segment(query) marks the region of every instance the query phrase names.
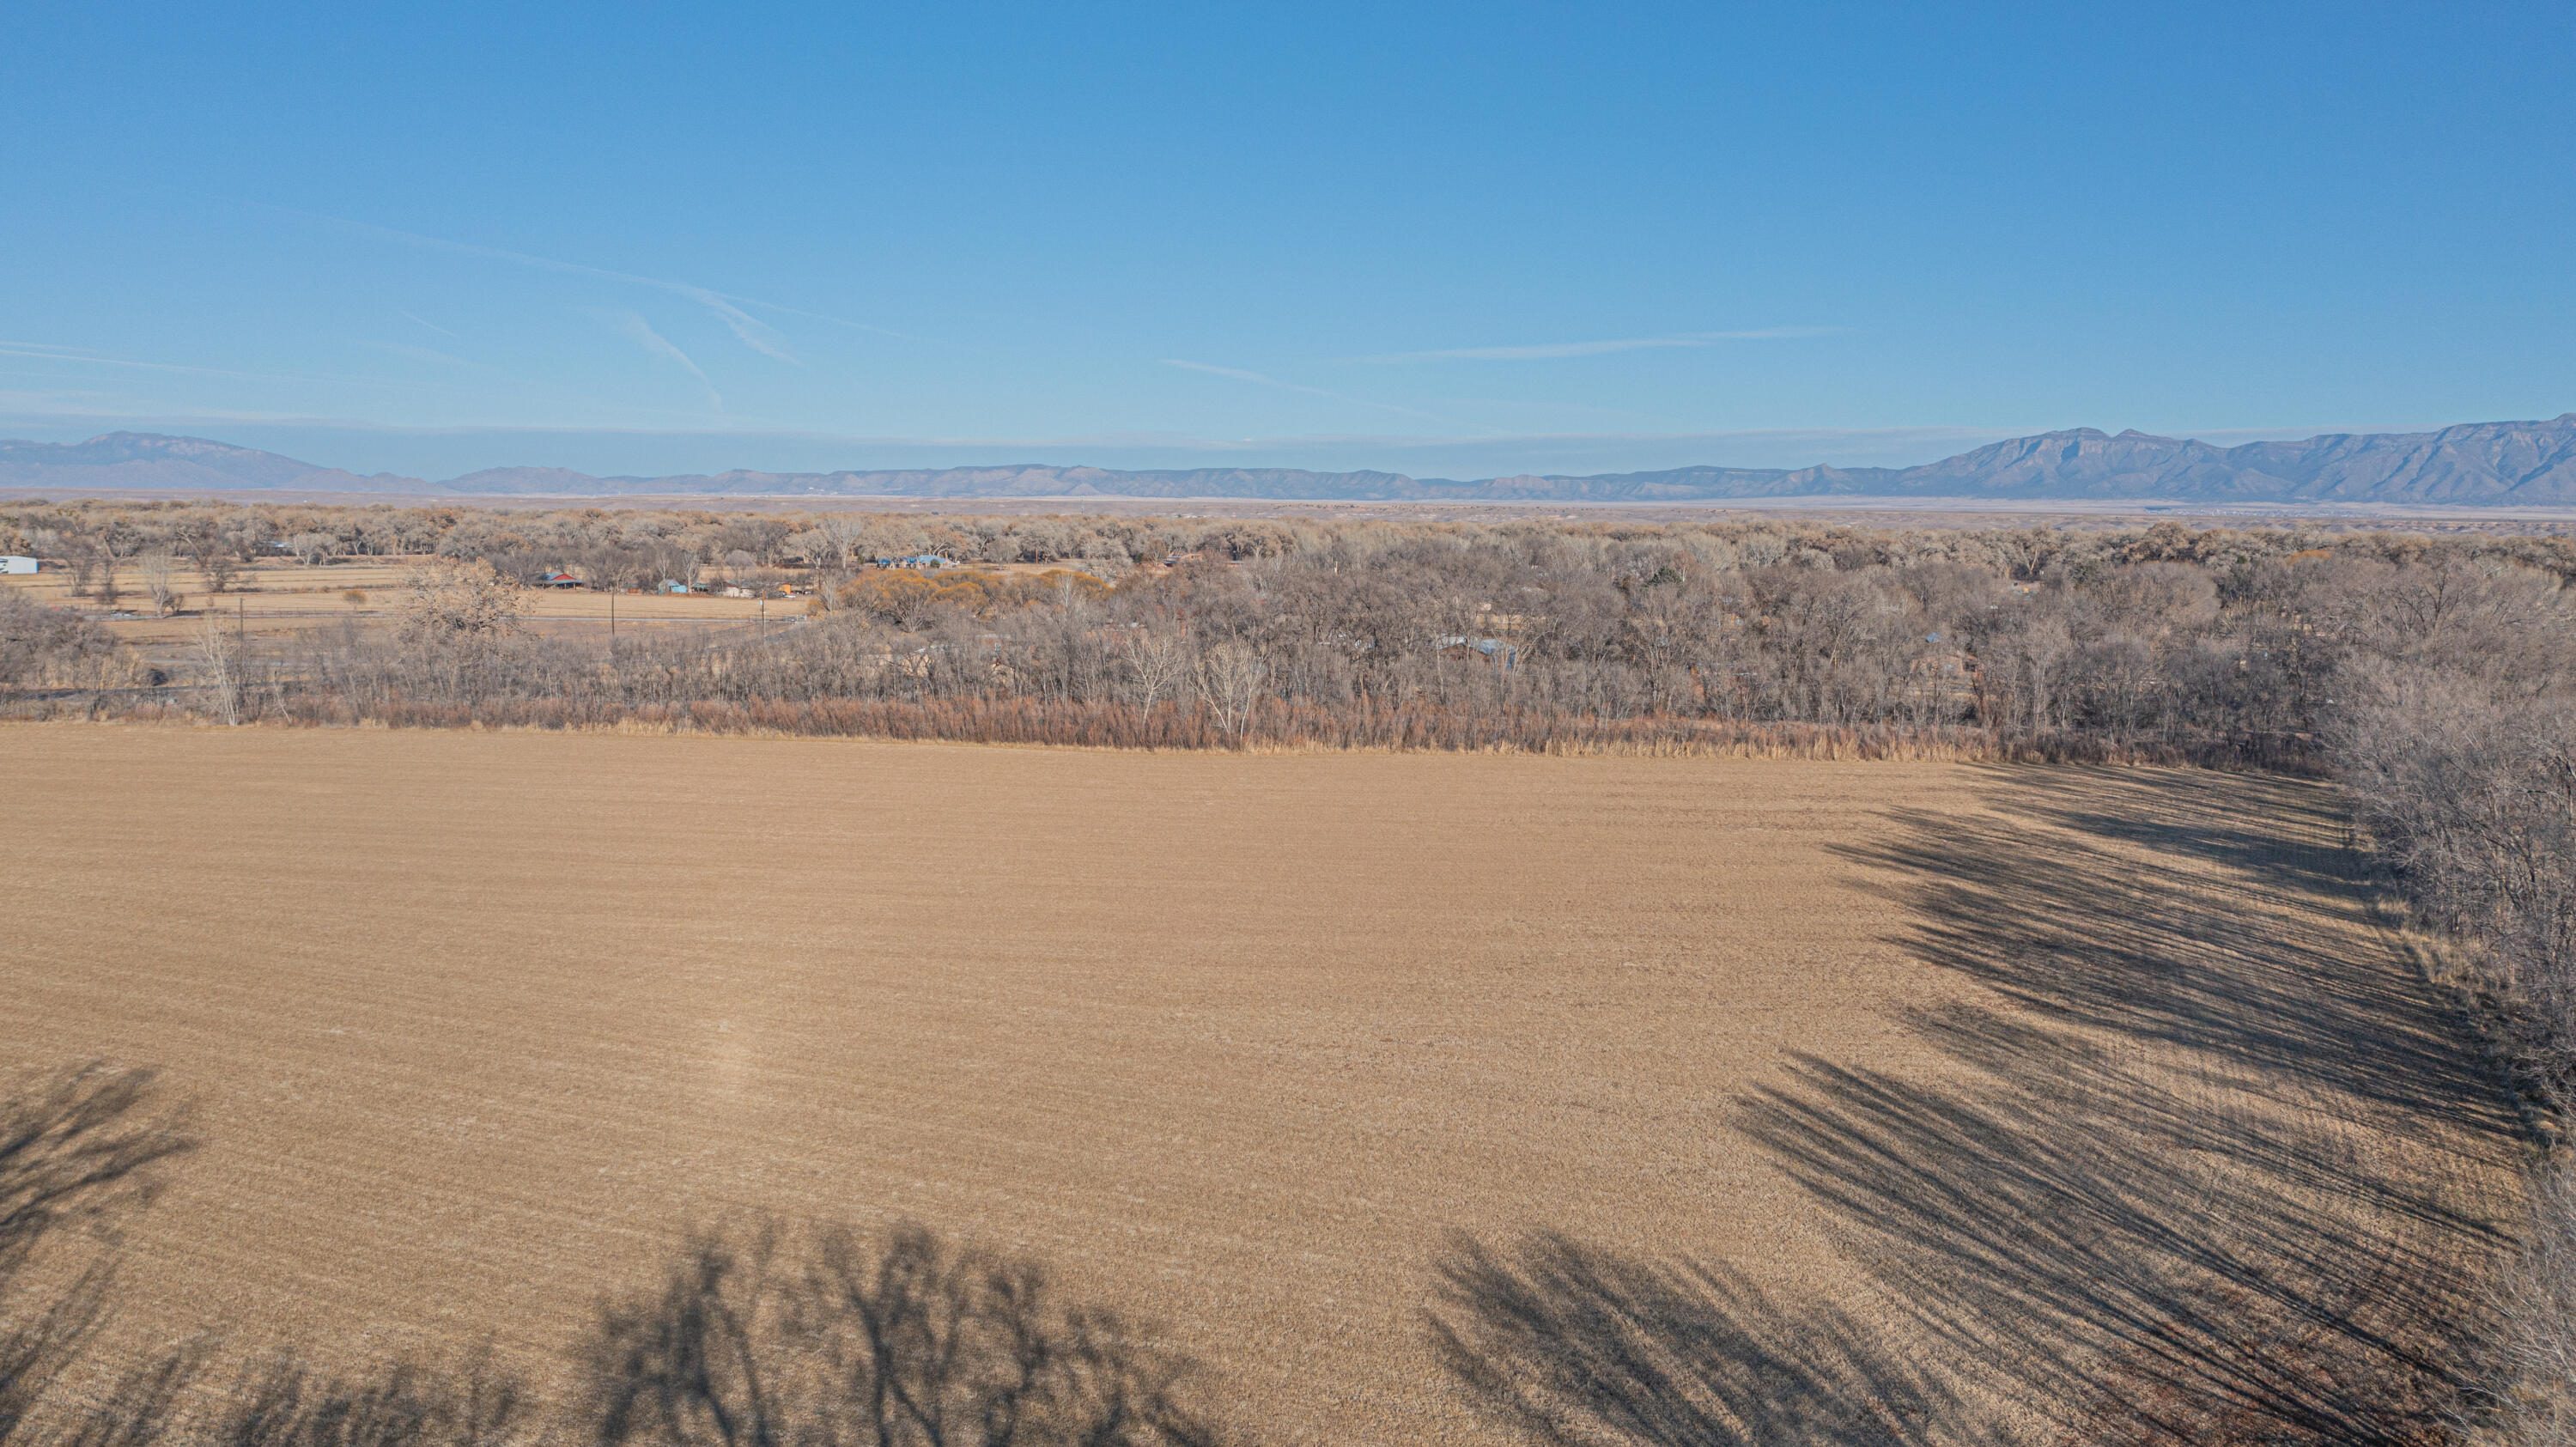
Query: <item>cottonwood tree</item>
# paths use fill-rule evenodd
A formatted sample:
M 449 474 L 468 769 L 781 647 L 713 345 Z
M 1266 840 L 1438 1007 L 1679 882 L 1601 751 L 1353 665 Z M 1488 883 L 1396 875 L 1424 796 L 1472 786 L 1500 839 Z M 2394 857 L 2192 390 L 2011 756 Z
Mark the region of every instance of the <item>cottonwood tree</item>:
M 123 681 L 134 670 L 133 658 L 104 626 L 70 611 L 43 606 L 17 589 L 0 588 L 0 687 L 27 685 L 101 686 L 112 680 Z
M 165 617 L 175 610 L 180 597 L 176 583 L 176 562 L 167 550 L 153 550 L 142 555 L 139 566 L 142 581 L 157 613 Z
M 121 596 L 117 575 L 118 556 L 101 537 L 89 536 L 81 539 L 76 553 L 74 595 L 80 597 L 85 590 L 103 605 L 112 608 L 118 606 Z
M 1160 702 L 1175 697 L 1191 669 L 1184 641 L 1174 633 L 1150 631 L 1141 627 L 1131 631 L 1122 643 L 1120 655 L 1133 677 L 1137 706 L 1149 714 Z
M 397 611 L 397 642 L 411 656 L 428 665 L 452 695 L 461 695 L 519 631 L 522 590 L 487 564 L 479 561 L 460 563 L 443 561 L 417 570 Z
M 211 520 L 195 519 L 182 524 L 173 532 L 172 543 L 197 569 L 209 594 L 219 595 L 229 590 L 240 569 L 241 561 L 238 548 L 233 538 Z
M 1240 740 L 1260 699 L 1270 666 L 1252 649 L 1239 641 L 1226 641 L 1211 648 L 1199 659 L 1195 672 L 1201 698 L 1208 705 L 1221 730 L 1229 737 Z
M 101 562 L 100 600 L 111 607 L 118 603 L 120 595 L 116 577 L 118 564 L 142 551 L 147 539 L 143 531 L 120 517 L 102 530 L 97 539 Z
M 228 727 L 240 724 L 242 689 L 242 641 L 216 610 L 208 608 L 201 619 L 193 645 L 194 660 L 216 716 Z
M 817 523 L 817 528 L 833 540 L 839 551 L 838 564 L 846 569 L 853 563 L 856 550 L 869 534 L 870 528 L 868 520 L 862 515 L 836 512 L 824 515 Z

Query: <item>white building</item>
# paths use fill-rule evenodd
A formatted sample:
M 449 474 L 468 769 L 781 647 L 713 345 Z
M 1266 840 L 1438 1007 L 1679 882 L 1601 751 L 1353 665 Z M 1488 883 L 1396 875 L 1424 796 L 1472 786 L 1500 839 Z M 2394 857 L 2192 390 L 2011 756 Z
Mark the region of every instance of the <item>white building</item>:
M 38 560 L 34 557 L 15 555 L 0 555 L 0 575 L 13 575 L 34 574 L 38 572 Z

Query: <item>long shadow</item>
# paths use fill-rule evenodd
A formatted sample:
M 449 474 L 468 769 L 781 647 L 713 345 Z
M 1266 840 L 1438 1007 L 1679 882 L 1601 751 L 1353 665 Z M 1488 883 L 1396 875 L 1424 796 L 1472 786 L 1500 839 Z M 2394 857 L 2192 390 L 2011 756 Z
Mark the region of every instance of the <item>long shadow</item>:
M 1445 1366 L 1492 1414 L 1539 1441 L 1573 1444 L 1644 1443 L 1723 1447 L 1800 1443 L 1895 1447 L 1980 1440 L 1987 1433 L 1941 1376 L 1910 1355 L 1890 1351 L 1873 1331 L 1832 1307 L 1767 1294 L 1728 1267 L 1696 1261 L 1642 1262 L 1541 1232 L 1502 1252 L 1461 1237 L 1441 1267 L 1430 1331 Z
M 1187 1403 L 1191 1362 L 1153 1347 L 1144 1332 L 1108 1311 L 1060 1300 L 1037 1262 L 950 1245 L 923 1226 L 903 1226 L 878 1236 L 835 1225 L 788 1233 L 769 1225 L 753 1232 L 703 1233 L 671 1263 L 659 1285 L 606 1302 L 582 1351 L 581 1434 L 603 1447 L 793 1447 L 822 1443 L 861 1447 L 1217 1447 L 1228 1435 Z
M 2218 1069 L 2286 1079 L 2378 1108 L 2377 1123 L 2433 1141 L 2463 1123 L 2479 1134 L 2510 1134 L 2515 1122 L 2452 1022 L 2404 972 L 2347 957 L 2352 940 L 2315 919 L 2260 908 L 2269 901 L 2346 898 L 2357 885 L 2357 857 L 2335 848 L 2302 846 L 2241 822 L 2251 812 L 2279 818 L 2317 809 L 2322 792 L 2244 776 L 2070 774 L 2054 770 L 2035 779 L 1996 769 L 1989 787 L 2001 817 L 1986 819 L 1892 810 L 1886 838 L 1837 850 L 1846 859 L 1891 874 L 1917 922 L 1901 942 L 1921 958 L 1992 986 L 2003 1002 L 2036 1016 L 2193 1051 Z M 2235 913 L 2211 907 L 2211 878 L 2259 907 Z
M 103 1248 L 118 1216 L 147 1202 L 160 1185 L 158 1166 L 194 1148 L 183 1108 L 172 1108 L 157 1094 L 153 1073 L 89 1064 L 26 1077 L 0 1092 L 0 1444 L 40 1440 L 103 1446 L 155 1436 L 167 1425 L 171 1400 L 194 1368 L 194 1357 L 185 1351 L 135 1371 L 113 1389 L 114 1409 L 66 1425 L 36 1420 L 39 1403 L 87 1349 L 108 1315 L 114 1256 Z M 53 1246 L 87 1236 L 93 1248 L 85 1261 L 56 1261 Z
M 1906 1014 L 1905 1024 L 1948 1068 L 1934 1075 L 1798 1056 L 1783 1081 L 1740 1103 L 1736 1125 L 1818 1203 L 1843 1247 L 1875 1279 L 1894 1325 L 1863 1333 L 1847 1317 L 1729 1285 L 1645 1295 L 1611 1284 L 1681 1273 L 1532 1238 L 1505 1269 L 1472 1242 L 1452 1254 L 1433 1331 L 1459 1381 L 1487 1408 L 1548 1441 L 1657 1442 L 2433 1443 L 2470 1383 L 2482 1271 L 2502 1242 L 2474 1180 L 2509 1152 L 2514 1117 L 2454 1023 L 2391 958 L 2362 958 L 2325 912 L 2354 908 L 2354 861 L 2335 847 L 2302 847 L 2247 821 L 2318 809 L 2320 791 L 2216 775 L 1997 770 L 1987 784 L 1992 818 L 1896 813 L 1884 838 L 1844 849 L 1906 901 L 1908 952 L 1987 987 L 1978 1002 Z M 1851 1416 L 1817 1403 L 1906 1400 L 1910 1415 Z M 1680 1378 L 1717 1427 L 1663 1407 Z M 1823 1364 L 1781 1354 L 1781 1342 L 1830 1341 Z M 1639 1359 L 1668 1363 L 1655 1376 L 1623 1369 Z
M 651 1284 L 606 1299 L 576 1358 L 577 1392 L 550 1403 L 487 1354 L 455 1362 L 400 1358 L 355 1368 L 311 1364 L 289 1350 L 216 1368 L 217 1343 L 203 1336 L 110 1378 L 62 1391 L 111 1309 L 112 1251 L 55 1259 L 51 1244 L 70 1233 L 111 1245 L 117 1218 L 150 1200 L 162 1163 L 195 1147 L 182 1110 L 165 1109 L 150 1073 L 84 1065 L 0 1087 L 0 1447 L 155 1447 L 166 1441 L 217 1447 L 641 1447 L 1216 1447 L 1234 1434 L 1195 1406 L 1195 1363 L 1156 1344 L 1152 1331 L 1056 1291 L 1037 1261 L 949 1243 L 919 1225 L 873 1234 L 834 1224 L 698 1235 Z

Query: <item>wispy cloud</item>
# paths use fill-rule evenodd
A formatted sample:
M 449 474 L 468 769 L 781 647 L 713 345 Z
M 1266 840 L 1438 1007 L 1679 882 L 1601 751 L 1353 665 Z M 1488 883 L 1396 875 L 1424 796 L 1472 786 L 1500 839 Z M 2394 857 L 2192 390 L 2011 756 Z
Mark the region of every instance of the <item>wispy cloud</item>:
M 0 356 L 12 356 L 68 365 L 98 366 L 233 379 L 357 385 L 409 389 L 416 384 L 350 375 L 334 376 L 250 371 L 168 363 L 120 357 L 84 349 L 39 343 L 0 341 Z
M 1796 339 L 1834 334 L 1842 329 L 1825 327 L 1775 327 L 1743 330 L 1671 334 L 1651 337 L 1557 343 L 1457 348 L 1374 355 L 1347 359 L 1367 363 L 1396 363 L 1438 360 L 1541 360 L 1585 357 L 1637 350 L 1705 347 L 1726 342 Z
M 1276 388 L 1344 400 L 1350 400 L 1327 390 L 1283 381 L 1252 371 L 1180 359 L 1163 359 L 1163 365 L 1221 376 Z
M 1449 419 L 1408 407 L 1364 399 L 1325 389 L 1288 382 L 1256 372 L 1187 360 L 1162 358 L 1163 365 L 1224 377 L 1249 383 L 1328 399 L 1344 403 L 1416 417 L 1449 425 L 1460 425 Z
M 406 343 L 370 339 L 363 345 L 394 355 L 411 359 L 461 367 L 475 367 L 474 363 L 437 349 Z
M 363 234 L 414 246 L 565 274 L 580 275 L 653 288 L 689 299 L 713 312 L 744 345 L 767 356 L 799 366 L 805 365 L 787 349 L 785 338 L 775 329 L 741 309 L 750 306 L 893 337 L 904 335 L 864 323 L 687 283 L 457 241 L 321 214 L 274 207 L 267 208 Z
M 0 418 L 40 421 L 67 421 L 152 424 L 162 427 L 186 427 L 215 422 L 244 424 L 316 426 L 348 431 L 376 430 L 400 433 L 419 429 L 387 428 L 354 419 L 310 417 L 304 414 L 206 407 L 173 406 L 158 400 L 123 394 L 50 389 L 42 392 L 0 391 Z
M 651 354 L 674 362 L 689 372 L 705 390 L 713 411 L 724 411 L 723 400 L 704 371 L 682 350 L 654 330 L 641 315 L 628 311 L 603 314 L 625 335 Z
M 398 310 L 397 314 L 422 327 L 452 339 L 461 339 L 457 333 L 426 320 L 406 310 Z

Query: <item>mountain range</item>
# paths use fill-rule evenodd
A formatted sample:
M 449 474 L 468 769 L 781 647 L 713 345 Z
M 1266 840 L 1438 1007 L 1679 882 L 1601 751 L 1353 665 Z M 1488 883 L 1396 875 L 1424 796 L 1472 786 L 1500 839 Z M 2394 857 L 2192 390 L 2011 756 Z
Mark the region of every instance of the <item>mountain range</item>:
M 2193 439 L 2079 428 L 1999 442 L 1933 463 L 1901 468 L 1742 469 L 1711 466 L 1594 476 L 1530 475 L 1461 481 L 1370 471 L 1333 473 L 1258 468 L 1143 471 L 1029 464 L 905 471 L 765 472 L 600 477 L 560 468 L 501 467 L 434 482 L 385 472 L 366 476 L 202 438 L 119 431 L 72 444 L 0 440 L 0 485 L 75 493 L 101 489 L 208 491 L 277 490 L 502 496 L 727 495 L 964 498 L 1115 497 L 1185 499 L 1673 503 L 1738 499 L 1872 497 L 2550 507 L 2576 507 L 2576 412 L 2550 420 L 2464 424 L 2421 433 L 2347 434 L 2219 447 Z

